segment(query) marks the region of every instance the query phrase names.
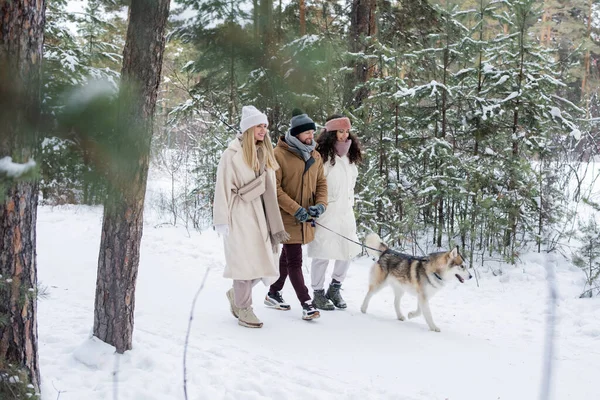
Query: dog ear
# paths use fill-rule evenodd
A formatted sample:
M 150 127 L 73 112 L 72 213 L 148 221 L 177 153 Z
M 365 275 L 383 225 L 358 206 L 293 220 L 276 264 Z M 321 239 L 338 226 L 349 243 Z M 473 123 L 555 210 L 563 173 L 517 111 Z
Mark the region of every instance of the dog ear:
M 449 254 L 452 259 L 456 258 L 458 255 L 458 246 L 455 247 L 455 248 L 451 250 Z

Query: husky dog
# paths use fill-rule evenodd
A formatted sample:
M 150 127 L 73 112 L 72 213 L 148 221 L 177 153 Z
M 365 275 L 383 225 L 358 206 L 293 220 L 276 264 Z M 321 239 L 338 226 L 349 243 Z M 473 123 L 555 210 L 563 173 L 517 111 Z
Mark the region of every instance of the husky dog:
M 406 291 L 418 296 L 418 305 L 416 310 L 408 313 L 408 318 L 413 318 L 423 314 L 426 321 L 431 331 L 440 332 L 440 330 L 433 321 L 429 305 L 429 299 L 437 292 L 444 287 L 446 283 L 455 278 L 462 284 L 466 278 L 471 280 L 472 276 L 463 264 L 464 260 L 458 251 L 458 247 L 450 251 L 430 254 L 426 257 L 416 257 L 390 250 L 377 234 L 373 233 L 367 236 L 365 245 L 380 251 L 368 250 L 369 255 L 380 258 L 371 268 L 369 290 L 362 304 L 361 311 L 365 314 L 371 297 L 389 283 L 393 289 L 395 294 L 394 306 L 398 318 L 402 322 L 405 318 L 400 309 L 400 299 Z

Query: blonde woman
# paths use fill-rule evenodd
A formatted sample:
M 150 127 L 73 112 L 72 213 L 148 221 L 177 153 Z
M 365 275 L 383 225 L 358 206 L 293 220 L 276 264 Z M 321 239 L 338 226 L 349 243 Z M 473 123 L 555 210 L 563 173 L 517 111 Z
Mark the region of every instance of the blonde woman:
M 252 328 L 260 328 L 263 324 L 254 313 L 252 306 L 252 288 L 259 282 L 269 285 L 279 277 L 279 270 L 276 263 L 278 244 L 288 239 L 289 235 L 285 231 L 278 205 L 275 172 L 279 167 L 274 157 L 272 144 L 267 130 L 268 124 L 267 116 L 252 106 L 243 106 L 240 126 L 241 134 L 231 142 L 222 155 L 218 166 L 213 209 L 213 223 L 216 231 L 224 237 L 224 247 L 226 264 L 223 277 L 233 279 L 233 286 L 226 294 L 230 304 L 230 310 L 241 326 Z

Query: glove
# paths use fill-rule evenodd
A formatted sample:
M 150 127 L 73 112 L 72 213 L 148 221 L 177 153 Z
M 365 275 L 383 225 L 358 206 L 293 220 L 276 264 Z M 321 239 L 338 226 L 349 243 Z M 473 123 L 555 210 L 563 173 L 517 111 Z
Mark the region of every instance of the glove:
M 312 206 L 311 205 L 308 209 L 308 212 L 311 216 L 315 218 L 319 218 L 325 211 L 325 207 L 323 204 L 319 203 L 319 204 Z
M 226 224 L 219 224 L 214 226 L 215 231 L 220 235 L 225 237 L 226 236 L 229 234 L 229 226 Z
M 306 209 L 302 207 L 300 207 L 293 216 L 300 222 L 305 222 L 309 219 L 309 215 Z

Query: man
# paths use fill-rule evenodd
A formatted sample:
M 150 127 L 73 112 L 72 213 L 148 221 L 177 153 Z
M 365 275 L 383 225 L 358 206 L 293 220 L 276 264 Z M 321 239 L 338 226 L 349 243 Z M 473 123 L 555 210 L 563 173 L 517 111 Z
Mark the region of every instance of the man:
M 265 300 L 265 305 L 281 310 L 289 310 L 290 306 L 283 299 L 280 293 L 288 275 L 303 309 L 302 319 L 310 320 L 321 316 L 312 302 L 302 274 L 302 245 L 309 243 L 314 239 L 314 229 L 309 220 L 318 217 L 324 212 L 327 205 L 327 185 L 321 156 L 315 149 L 314 133 L 316 128 L 315 123 L 302 111 L 295 109 L 290 123 L 291 127 L 284 137 L 280 138 L 274 151 L 275 157 L 280 167 L 276 172 L 278 201 L 285 229 L 292 237 L 284 243 L 279 262 L 279 279 L 272 284 Z

